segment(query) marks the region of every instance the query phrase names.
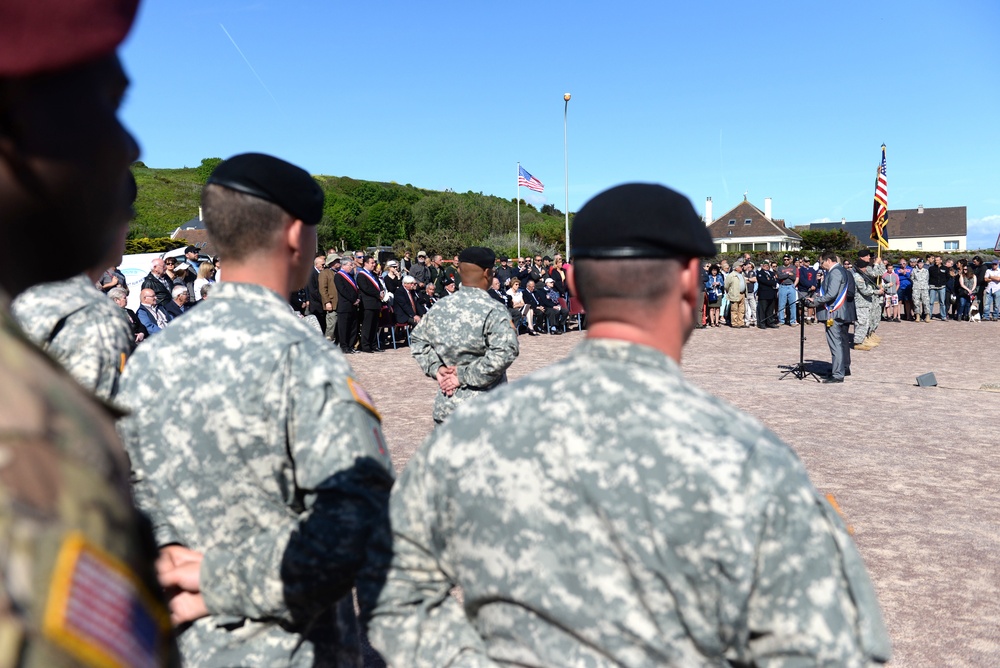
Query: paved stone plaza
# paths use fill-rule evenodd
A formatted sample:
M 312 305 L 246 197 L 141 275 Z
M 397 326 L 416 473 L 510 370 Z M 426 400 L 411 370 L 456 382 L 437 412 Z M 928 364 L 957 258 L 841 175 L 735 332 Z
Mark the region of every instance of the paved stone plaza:
M 843 385 L 827 385 L 781 376 L 782 367 L 799 361 L 799 328 L 737 330 L 725 328 L 696 331 L 685 350 L 683 366 L 688 378 L 758 418 L 796 449 L 820 492 L 835 494 L 873 578 L 893 642 L 895 666 L 994 666 L 1000 664 L 1000 483 L 997 417 L 1000 413 L 1000 393 L 981 388 L 1000 383 L 997 346 L 1000 341 L 1000 323 L 882 323 L 878 332 L 884 342 L 874 351 L 853 353 L 852 374 Z M 382 354 L 348 356 L 351 364 L 383 414 L 385 432 L 398 470 L 402 468 L 432 429 L 431 410 L 436 383 L 422 375 L 405 347 Z M 583 338 L 581 332 L 560 336 L 520 337 L 521 353 L 508 374 L 513 381 L 564 356 Z M 830 359 L 822 325 L 806 327 L 805 359 L 809 368 L 827 373 Z M 938 387 L 917 388 L 915 377 L 928 371 L 935 374 Z

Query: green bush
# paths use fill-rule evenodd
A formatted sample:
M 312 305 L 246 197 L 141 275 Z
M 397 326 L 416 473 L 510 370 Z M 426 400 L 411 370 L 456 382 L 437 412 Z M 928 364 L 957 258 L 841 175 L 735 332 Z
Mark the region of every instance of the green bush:
M 152 253 L 156 252 L 160 253 L 187 246 L 190 243 L 184 239 L 172 239 L 168 237 L 157 237 L 155 238 L 143 237 L 141 238 L 131 238 L 126 241 L 125 254 L 137 254 Z

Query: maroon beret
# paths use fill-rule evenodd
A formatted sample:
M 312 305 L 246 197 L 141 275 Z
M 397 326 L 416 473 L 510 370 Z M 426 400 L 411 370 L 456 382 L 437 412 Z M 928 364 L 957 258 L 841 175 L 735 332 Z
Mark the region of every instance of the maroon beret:
M 138 0 L 1 0 L 0 5 L 0 77 L 18 77 L 57 70 L 94 60 L 114 52 L 129 31 L 137 9 Z

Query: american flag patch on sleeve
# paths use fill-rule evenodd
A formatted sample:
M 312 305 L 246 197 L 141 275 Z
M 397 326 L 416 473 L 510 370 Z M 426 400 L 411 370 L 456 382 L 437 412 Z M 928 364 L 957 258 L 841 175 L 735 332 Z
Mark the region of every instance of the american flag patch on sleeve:
M 44 633 L 87 665 L 103 668 L 135 667 L 140 668 L 153 668 L 163 664 L 170 625 L 168 614 L 161 604 L 150 594 L 126 564 L 90 543 L 80 533 L 73 533 L 65 540 L 58 556 L 51 581 L 44 623 Z

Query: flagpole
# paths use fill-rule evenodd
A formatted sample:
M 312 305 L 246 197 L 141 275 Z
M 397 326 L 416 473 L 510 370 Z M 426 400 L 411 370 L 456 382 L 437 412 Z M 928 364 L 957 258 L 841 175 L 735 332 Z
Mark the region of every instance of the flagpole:
M 517 185 L 516 198 L 515 198 L 517 209 L 517 255 L 519 261 L 521 257 L 520 228 L 519 191 L 520 187 L 520 164 L 518 161 L 517 166 L 517 177 L 516 181 Z

